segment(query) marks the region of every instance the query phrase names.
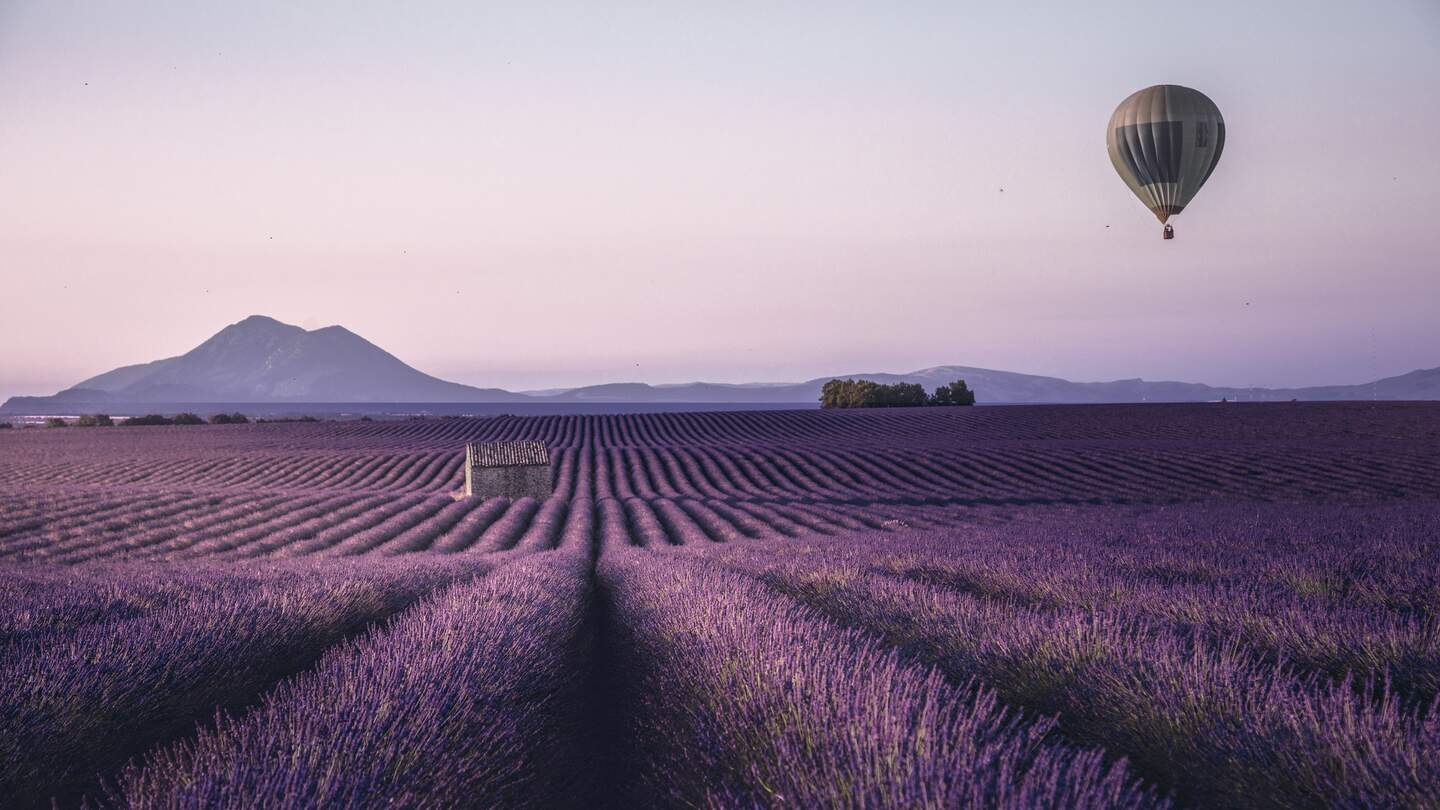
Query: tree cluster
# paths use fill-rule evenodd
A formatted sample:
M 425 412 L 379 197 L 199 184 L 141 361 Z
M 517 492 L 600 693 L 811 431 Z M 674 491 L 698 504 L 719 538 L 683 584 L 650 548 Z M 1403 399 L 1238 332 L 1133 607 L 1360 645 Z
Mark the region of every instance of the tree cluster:
M 254 421 L 258 424 L 261 423 L 312 423 L 326 421 L 308 414 L 297 417 L 289 416 L 270 418 L 258 418 Z
M 976 400 L 974 392 L 969 388 L 964 380 L 957 380 L 949 384 L 938 386 L 931 397 L 928 404 L 940 406 L 973 406 Z
M 131 417 L 125 420 L 124 425 L 129 426 L 169 425 L 174 423 L 169 418 L 158 414 L 148 414 L 150 415 Z
M 822 408 L 865 408 L 888 407 L 959 406 L 975 405 L 975 396 L 962 379 L 936 388 L 933 394 L 927 395 L 923 387 L 914 383 L 881 384 L 870 380 L 832 379 L 822 387 L 820 399 Z
M 150 414 L 142 416 L 128 418 L 123 424 L 129 426 L 197 425 L 205 424 L 205 420 L 196 414 L 187 412 L 176 414 L 173 418 L 157 414 Z
M 211 424 L 245 424 L 249 423 L 249 419 L 242 413 L 236 412 L 229 414 L 220 413 L 212 415 L 209 420 Z
M 43 421 L 46 428 L 61 428 L 70 426 L 83 427 L 109 427 L 115 424 L 111 416 L 104 414 L 88 414 L 78 416 L 73 423 L 62 417 L 48 417 Z

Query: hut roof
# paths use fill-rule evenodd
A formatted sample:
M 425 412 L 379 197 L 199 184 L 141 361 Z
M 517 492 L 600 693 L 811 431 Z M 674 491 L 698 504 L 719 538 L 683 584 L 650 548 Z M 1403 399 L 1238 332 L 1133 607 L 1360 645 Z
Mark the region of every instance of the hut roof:
M 522 441 L 486 442 L 474 442 L 467 444 L 467 457 L 469 464 L 476 467 L 545 466 L 550 465 L 550 457 L 547 446 L 541 441 L 522 440 Z

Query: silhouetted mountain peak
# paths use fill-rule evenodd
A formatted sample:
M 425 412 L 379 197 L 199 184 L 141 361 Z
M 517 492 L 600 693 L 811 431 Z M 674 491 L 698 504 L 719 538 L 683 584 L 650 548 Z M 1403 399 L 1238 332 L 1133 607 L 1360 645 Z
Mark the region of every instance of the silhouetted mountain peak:
M 300 327 L 288 324 L 268 316 L 260 315 L 251 315 L 238 322 L 227 326 L 214 336 L 229 335 L 290 335 L 306 332 Z
M 250 327 L 276 327 L 288 329 L 297 329 L 301 328 L 286 324 L 270 316 L 255 314 L 246 317 L 232 326 L 245 328 Z
M 309 331 L 264 315 L 254 315 L 229 325 L 184 355 L 146 364 L 124 367 L 82 382 L 73 388 L 101 392 L 113 402 L 226 402 L 316 401 L 332 402 L 450 402 L 507 401 L 523 397 L 494 389 L 481 389 L 444 381 L 418 371 L 351 331 L 338 325 Z

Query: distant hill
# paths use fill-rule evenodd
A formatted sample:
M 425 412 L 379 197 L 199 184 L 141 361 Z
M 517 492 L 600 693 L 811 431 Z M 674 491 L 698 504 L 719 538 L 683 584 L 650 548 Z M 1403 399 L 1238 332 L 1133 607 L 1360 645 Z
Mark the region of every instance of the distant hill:
M 349 330 L 336 325 L 310 331 L 263 316 L 252 316 L 229 326 L 185 354 L 148 363 L 123 367 L 92 377 L 51 397 L 14 397 L 5 404 L 7 410 L 45 404 L 97 403 L 316 402 L 488 402 L 527 401 L 527 397 L 498 389 L 483 389 L 445 381 L 422 373 Z
M 689 402 L 750 404 L 818 402 L 820 388 L 831 376 L 795 383 L 724 384 L 703 382 L 675 385 L 619 383 L 525 393 L 457 384 L 426 375 L 342 326 L 332 326 L 310 331 L 263 316 L 252 316 L 229 326 L 184 355 L 113 369 L 49 397 L 12 397 L 0 410 L 9 413 L 85 412 L 116 404 L 223 403 L 680 403 Z M 887 382 L 919 383 L 928 389 L 960 378 L 967 381 L 981 403 L 1080 403 L 1183 402 L 1218 400 L 1440 400 L 1440 368 L 1417 371 L 1367 384 L 1286 389 L 1212 387 L 1205 384 L 1134 379 L 1101 382 L 1085 382 L 965 366 L 939 366 L 906 373 L 864 373 L 833 375 Z
M 1074 382 L 1058 378 L 964 366 L 939 366 L 906 373 L 875 372 L 833 375 L 791 384 L 753 384 L 731 385 L 699 382 L 681 385 L 654 386 L 638 383 L 597 385 L 543 394 L 543 400 L 555 402 L 685 402 L 780 403 L 817 401 L 822 384 L 835 377 L 865 379 L 888 384 L 900 382 L 917 383 L 929 389 L 963 378 L 976 393 L 979 403 L 1080 403 L 1191 402 L 1225 399 L 1249 401 L 1286 401 L 1292 399 L 1316 401 L 1377 399 L 1388 400 L 1440 400 L 1440 368 L 1419 371 L 1366 384 L 1286 389 L 1216 387 L 1195 383 L 1133 379 L 1104 382 Z

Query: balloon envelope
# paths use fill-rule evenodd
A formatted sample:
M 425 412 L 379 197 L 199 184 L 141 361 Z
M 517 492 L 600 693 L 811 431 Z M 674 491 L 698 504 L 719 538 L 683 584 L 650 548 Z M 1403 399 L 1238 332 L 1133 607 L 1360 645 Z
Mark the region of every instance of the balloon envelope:
M 1186 207 L 1213 171 L 1220 157 L 1225 141 L 1225 126 L 1220 111 L 1210 99 L 1197 90 L 1177 85 L 1156 85 L 1136 92 L 1121 102 L 1111 117 L 1107 133 L 1107 147 L 1112 163 L 1124 182 L 1163 223 Z

